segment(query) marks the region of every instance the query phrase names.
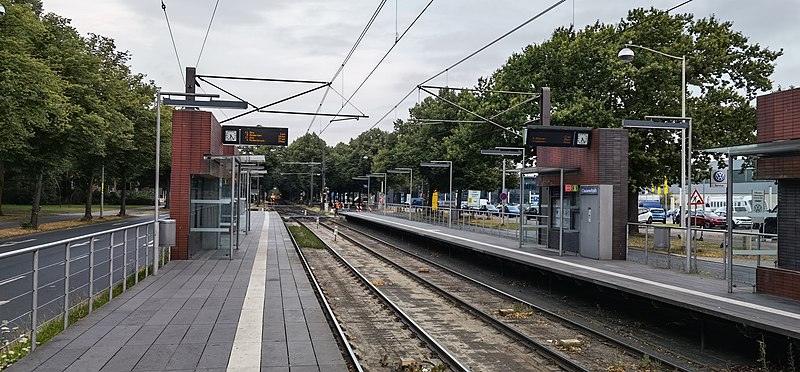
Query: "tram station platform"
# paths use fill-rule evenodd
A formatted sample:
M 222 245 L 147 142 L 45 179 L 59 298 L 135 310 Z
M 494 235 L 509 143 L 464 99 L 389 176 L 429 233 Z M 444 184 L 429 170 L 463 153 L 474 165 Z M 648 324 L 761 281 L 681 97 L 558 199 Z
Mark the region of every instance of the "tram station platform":
M 363 221 L 410 234 L 523 264 L 564 276 L 606 287 L 727 320 L 794 338 L 800 338 L 800 302 L 764 294 L 753 293 L 749 291 L 736 291 L 728 293 L 726 280 L 662 269 L 630 261 L 614 260 L 598 260 L 577 256 L 570 252 L 559 256 L 558 252 L 538 246 L 524 246 L 520 248 L 518 240 L 445 227 L 388 216 L 374 212 L 339 212 L 347 219 L 353 221 Z
M 149 277 L 81 320 L 12 366 L 7 371 L 240 371 L 348 371 L 344 359 L 288 234 L 278 214 L 274 212 L 254 213 L 250 231 L 243 239 L 232 260 L 225 255 L 226 251 L 206 251 L 187 261 L 173 261 L 161 269 L 157 275 Z

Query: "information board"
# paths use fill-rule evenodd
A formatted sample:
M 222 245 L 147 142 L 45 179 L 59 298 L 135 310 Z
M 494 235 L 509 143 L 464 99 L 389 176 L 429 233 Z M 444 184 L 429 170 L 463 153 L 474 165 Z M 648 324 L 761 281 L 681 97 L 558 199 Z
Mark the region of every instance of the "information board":
M 241 126 L 226 125 L 222 126 L 223 140 L 223 145 L 255 145 L 288 146 L 288 128 Z
M 577 147 L 588 148 L 590 145 L 591 133 L 591 129 L 577 129 L 553 127 L 530 127 L 526 129 L 525 145 L 533 146 L 556 147 Z

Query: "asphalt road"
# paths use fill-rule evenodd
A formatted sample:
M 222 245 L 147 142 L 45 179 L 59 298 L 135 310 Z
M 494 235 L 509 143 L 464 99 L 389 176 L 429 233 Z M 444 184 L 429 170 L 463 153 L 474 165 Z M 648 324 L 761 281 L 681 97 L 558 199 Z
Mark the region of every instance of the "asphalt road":
M 135 273 L 135 267 L 142 267 L 146 265 L 145 257 L 152 254 L 152 225 L 140 226 L 137 234 L 136 228 L 127 229 L 127 240 L 125 230 L 104 234 L 102 232 L 151 221 L 153 217 L 137 217 L 121 221 L 90 225 L 78 228 L 48 232 L 10 239 L 0 240 L 0 253 L 16 251 L 53 242 L 85 236 L 84 238 L 71 241 L 70 250 L 69 284 L 70 302 L 73 305 L 81 299 L 88 297 L 90 276 L 90 251 L 92 244 L 87 235 L 91 235 L 94 246 L 94 294 L 109 287 L 109 274 L 113 261 L 113 282 L 120 282 L 124 276 Z M 0 260 L 0 321 L 7 320 L 24 330 L 30 323 L 30 314 L 32 301 L 33 273 L 33 253 L 25 253 Z M 59 315 L 62 311 L 64 304 L 65 281 L 64 279 L 66 244 L 58 244 L 40 250 L 38 266 L 38 314 L 37 318 L 40 323 Z M 113 260 L 109 260 L 111 249 L 113 245 Z M 127 272 L 122 268 L 127 261 Z

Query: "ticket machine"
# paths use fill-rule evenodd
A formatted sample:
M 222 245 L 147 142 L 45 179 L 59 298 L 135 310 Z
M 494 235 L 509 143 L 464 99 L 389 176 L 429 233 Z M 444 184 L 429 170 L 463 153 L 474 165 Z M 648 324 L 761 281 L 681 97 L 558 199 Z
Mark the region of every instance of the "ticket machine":
M 581 185 L 579 195 L 580 204 L 579 254 L 584 257 L 605 260 L 612 260 L 612 224 L 614 212 L 613 205 L 613 185 Z M 619 211 L 615 213 L 623 213 L 626 211 Z

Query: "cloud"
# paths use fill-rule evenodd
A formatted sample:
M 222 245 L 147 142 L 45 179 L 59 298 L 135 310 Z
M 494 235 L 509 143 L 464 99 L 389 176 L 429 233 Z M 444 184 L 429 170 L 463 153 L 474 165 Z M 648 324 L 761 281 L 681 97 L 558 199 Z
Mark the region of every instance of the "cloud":
M 267 2 L 251 0 L 219 0 L 219 7 L 198 68 L 199 73 L 206 74 L 320 80 L 326 81 L 333 76 L 379 3 L 373 0 L 283 0 Z M 417 102 L 417 93 L 413 94 L 395 110 L 390 109 L 417 84 L 439 72 L 554 3 L 511 0 L 461 0 L 457 1 L 435 1 L 354 98 L 353 103 L 371 118 L 332 124 L 321 136 L 331 144 L 347 140 L 374 125 L 382 115 L 389 114 L 377 127 L 389 131 L 396 116 L 405 119 L 409 107 Z M 73 25 L 83 34 L 91 32 L 114 38 L 119 49 L 131 51 L 133 71 L 145 73 L 166 90 L 180 90 L 183 84 L 160 1 L 107 0 L 100 1 L 45 1 L 45 10 L 73 19 Z M 574 0 L 566 2 L 507 38 L 431 82 L 436 85 L 473 86 L 480 77 L 489 75 L 503 64 L 511 54 L 530 44 L 546 40 L 557 27 L 569 26 L 573 19 L 579 29 L 596 22 L 615 23 L 626 16 L 628 9 L 639 7 L 667 9 L 681 2 L 674 0 L 635 0 L 621 3 Z M 774 80 L 784 87 L 799 84 L 795 77 L 800 76 L 800 44 L 790 31 L 794 28 L 797 0 L 773 0 L 768 8 L 756 2 L 720 0 L 692 1 L 675 11 L 694 13 L 697 18 L 715 14 L 720 20 L 729 20 L 753 42 L 774 49 L 784 48 L 786 54 L 778 60 Z M 395 41 L 395 36 L 410 24 L 429 0 L 406 0 L 387 3 L 340 76 L 333 83 L 334 88 L 348 97 Z M 164 0 L 183 67 L 196 63 L 215 0 Z M 256 104 L 263 104 L 286 97 L 308 88 L 304 85 L 214 81 Z M 304 134 L 312 119 L 305 116 L 253 114 L 236 121 L 245 124 L 257 124 L 289 127 L 291 139 Z M 319 106 L 324 89 L 274 107 L 282 110 L 315 111 Z M 331 91 L 321 111 L 336 112 L 341 107 L 342 99 Z M 318 132 L 331 118 L 318 118 L 312 129 Z M 237 113 L 214 111 L 221 120 Z M 204 90 L 217 91 L 205 83 Z M 354 113 L 354 109 L 346 108 L 343 112 Z

